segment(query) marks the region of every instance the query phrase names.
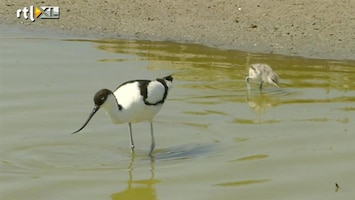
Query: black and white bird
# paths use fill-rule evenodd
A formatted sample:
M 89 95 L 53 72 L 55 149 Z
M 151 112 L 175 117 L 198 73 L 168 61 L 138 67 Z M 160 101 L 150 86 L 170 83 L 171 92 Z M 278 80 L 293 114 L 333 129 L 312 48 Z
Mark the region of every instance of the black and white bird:
M 249 79 L 254 80 L 260 82 L 259 89 L 262 90 L 263 84 L 264 83 L 266 83 L 274 85 L 279 88 L 278 81 L 279 81 L 279 77 L 277 73 L 273 71 L 271 67 L 270 66 L 266 64 L 256 63 L 257 64 L 252 64 L 249 68 L 249 74 L 246 78 L 248 89 L 250 88 L 249 83 Z
M 71 134 L 79 132 L 85 127 L 94 115 L 100 108 L 104 108 L 114 124 L 128 123 L 129 127 L 131 152 L 134 152 L 134 146 L 131 123 L 146 121 L 150 121 L 151 141 L 151 145 L 149 155 L 151 156 L 155 146 L 153 127 L 153 119 L 163 105 L 167 97 L 169 90 L 172 85 L 173 79 L 172 74 L 163 78 L 158 78 L 155 80 L 134 80 L 128 81 L 122 84 L 114 91 L 107 89 L 100 89 L 95 95 L 93 100 L 95 105 L 87 120 L 81 128 Z

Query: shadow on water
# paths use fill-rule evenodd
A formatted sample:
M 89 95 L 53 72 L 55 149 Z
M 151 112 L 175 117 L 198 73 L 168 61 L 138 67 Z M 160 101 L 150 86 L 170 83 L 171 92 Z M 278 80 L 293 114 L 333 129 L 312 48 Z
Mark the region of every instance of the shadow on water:
M 172 147 L 165 149 L 160 149 L 156 152 L 154 156 L 156 160 L 163 161 L 179 160 L 188 159 L 192 159 L 198 157 L 212 156 L 211 155 L 211 151 L 212 153 L 214 145 L 202 144 L 198 145 L 194 144 L 196 145 L 184 145 L 177 147 Z M 216 153 L 215 151 L 214 154 Z

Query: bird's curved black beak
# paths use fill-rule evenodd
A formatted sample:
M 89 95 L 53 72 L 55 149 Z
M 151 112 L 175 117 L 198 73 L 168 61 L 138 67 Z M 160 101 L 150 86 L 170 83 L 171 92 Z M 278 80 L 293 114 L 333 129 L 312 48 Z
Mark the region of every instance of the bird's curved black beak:
M 99 109 L 101 107 L 97 105 L 93 108 L 93 109 L 89 116 L 87 120 L 82 127 L 78 129 L 78 130 L 72 133 L 73 134 L 74 134 L 80 131 L 88 124 L 91 119 Z
M 273 79 L 272 80 L 273 84 L 278 88 L 279 88 L 278 82 Z

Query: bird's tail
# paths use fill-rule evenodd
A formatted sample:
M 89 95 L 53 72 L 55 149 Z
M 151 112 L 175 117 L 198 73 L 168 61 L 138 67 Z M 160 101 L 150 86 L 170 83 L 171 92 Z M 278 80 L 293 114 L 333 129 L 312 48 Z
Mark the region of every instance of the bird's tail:
M 170 88 L 171 88 L 173 80 L 173 74 L 171 74 L 167 76 L 162 78 L 166 83 L 169 89 Z
M 165 77 L 163 77 L 164 80 L 172 82 L 173 80 L 173 75 L 175 74 L 171 74 Z

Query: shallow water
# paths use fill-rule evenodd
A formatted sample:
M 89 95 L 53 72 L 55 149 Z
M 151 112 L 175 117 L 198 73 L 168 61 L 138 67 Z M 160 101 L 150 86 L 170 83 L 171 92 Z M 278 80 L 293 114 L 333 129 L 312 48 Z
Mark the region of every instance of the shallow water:
M 0 147 L 1 199 L 64 199 L 121 199 L 352 199 L 354 195 L 355 177 L 354 169 L 355 163 L 354 129 L 355 111 L 355 61 L 318 60 L 305 58 L 222 50 L 195 45 L 143 41 L 55 39 L 49 35 L 30 36 L 20 33 L 13 34 L 2 31 L 0 39 L 1 91 L 1 134 Z M 174 85 L 163 108 L 156 117 L 154 123 L 157 146 L 152 159 L 147 156 L 150 144 L 149 123 L 134 124 L 133 129 L 136 146 L 136 156 L 131 156 L 128 146 L 128 125 L 113 125 L 103 111 L 99 112 L 82 132 L 74 135 L 69 134 L 82 125 L 93 106 L 92 98 L 96 91 L 102 88 L 114 89 L 124 80 L 159 77 L 174 73 Z M 257 84 L 252 84 L 252 90 L 248 94 L 245 82 L 247 64 L 259 62 L 270 64 L 281 77 L 280 88 L 266 86 L 261 94 Z

